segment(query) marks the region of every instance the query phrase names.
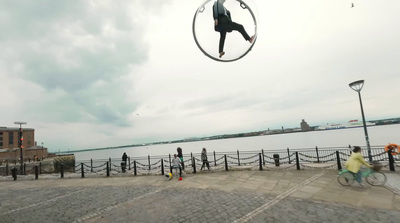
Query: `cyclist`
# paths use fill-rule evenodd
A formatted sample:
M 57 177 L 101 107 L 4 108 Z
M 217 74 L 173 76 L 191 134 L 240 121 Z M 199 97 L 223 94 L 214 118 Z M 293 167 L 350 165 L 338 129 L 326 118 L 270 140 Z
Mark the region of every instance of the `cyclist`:
M 361 186 L 362 184 L 362 173 L 360 169 L 361 169 L 362 164 L 363 164 L 368 167 L 371 167 L 364 159 L 361 153 L 361 147 L 357 146 L 354 146 L 353 151 L 349 159 L 346 163 L 346 169 L 353 173 L 354 174 L 356 174 L 356 180 Z

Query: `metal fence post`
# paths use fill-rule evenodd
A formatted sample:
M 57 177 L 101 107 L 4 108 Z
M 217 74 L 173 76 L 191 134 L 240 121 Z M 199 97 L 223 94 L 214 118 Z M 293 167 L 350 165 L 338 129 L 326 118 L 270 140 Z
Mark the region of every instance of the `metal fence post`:
M 264 166 L 265 164 L 265 158 L 264 151 L 262 148 L 262 160 Z
M 262 159 L 261 155 L 263 154 L 259 153 L 259 170 L 262 170 L 263 169 L 262 164 Z
M 336 155 L 337 163 L 338 170 L 342 170 L 341 162 L 340 157 L 339 151 L 336 151 Z
M 319 155 L 318 148 L 316 145 L 316 151 L 317 159 L 317 163 L 320 163 Z
M 225 161 L 225 170 L 228 171 L 228 168 L 227 157 L 228 156 L 224 155 Z
M 110 164 L 112 163 L 107 162 L 107 177 L 111 176 L 110 175 L 110 168 L 108 167 L 112 166 Z
M 394 163 L 394 159 L 392 154 L 391 153 L 390 149 L 388 152 L 389 163 L 390 171 L 395 171 Z
M 290 155 L 289 147 L 287 147 L 288 159 L 289 164 L 291 164 Z
M 297 151 L 295 152 L 296 156 L 296 164 L 297 170 L 300 170 L 300 166 L 298 152 Z
M 64 165 L 65 164 L 61 163 L 61 178 L 64 178 Z
M 8 176 L 8 169 L 9 167 L 7 162 L 6 167 L 6 176 Z
M 128 170 L 131 170 L 131 166 L 130 157 L 128 157 Z
M 150 155 L 148 155 L 148 160 L 149 170 L 151 170 L 151 166 Z
M 161 159 L 161 175 L 164 175 L 164 166 L 163 159 Z
M 196 169 L 195 158 L 192 158 L 193 168 L 193 173 L 196 173 Z
M 108 168 L 109 166 L 109 171 L 111 171 L 111 167 L 112 161 L 111 163 L 111 158 L 109 158 L 109 164 Z
M 93 160 L 91 158 L 91 172 L 93 172 Z
M 137 171 L 136 164 L 136 160 L 134 160 L 134 176 L 137 176 Z
M 14 166 L 11 170 L 13 178 L 14 178 L 14 181 L 18 180 L 17 179 L 17 170 Z
M 172 173 L 172 169 L 171 160 L 171 154 L 169 154 L 169 163 L 170 169 L 170 173 Z
M 38 167 L 36 164 L 35 169 L 35 177 L 36 181 L 38 178 L 38 174 L 39 170 L 38 172 Z
M 239 150 L 237 150 L 238 164 L 239 167 L 240 165 L 240 161 Z
M 213 151 L 214 159 L 214 165 L 217 166 L 216 159 L 216 155 L 215 151 Z
M 85 164 L 81 163 L 81 178 L 84 178 L 85 177 L 84 172 L 84 165 Z M 107 165 L 107 167 L 108 167 L 108 166 Z

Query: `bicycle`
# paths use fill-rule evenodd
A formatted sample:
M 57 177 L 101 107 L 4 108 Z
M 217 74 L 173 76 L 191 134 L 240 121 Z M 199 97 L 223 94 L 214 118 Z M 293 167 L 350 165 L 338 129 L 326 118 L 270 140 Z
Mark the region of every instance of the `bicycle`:
M 363 171 L 362 173 L 362 177 L 365 178 L 367 183 L 373 186 L 381 186 L 385 184 L 387 180 L 387 178 L 385 174 L 378 171 L 383 167 L 380 165 L 374 165 L 373 167 L 368 169 L 367 171 Z M 353 184 L 356 179 L 356 174 L 346 169 L 345 169 L 340 172 L 339 173 L 337 179 L 340 184 L 344 186 L 348 186 L 352 184 Z

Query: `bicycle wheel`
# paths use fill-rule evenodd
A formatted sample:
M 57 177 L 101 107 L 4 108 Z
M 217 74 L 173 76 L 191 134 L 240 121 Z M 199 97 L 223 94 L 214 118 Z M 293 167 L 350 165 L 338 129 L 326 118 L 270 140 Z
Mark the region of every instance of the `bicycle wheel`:
M 376 186 L 381 186 L 385 184 L 387 180 L 387 178 L 385 174 L 381 172 L 374 172 L 372 173 L 366 177 L 366 181 L 371 185 Z
M 343 172 L 339 174 L 337 179 L 340 184 L 344 186 L 346 186 L 351 185 L 354 181 L 354 175 L 352 173 L 348 172 Z

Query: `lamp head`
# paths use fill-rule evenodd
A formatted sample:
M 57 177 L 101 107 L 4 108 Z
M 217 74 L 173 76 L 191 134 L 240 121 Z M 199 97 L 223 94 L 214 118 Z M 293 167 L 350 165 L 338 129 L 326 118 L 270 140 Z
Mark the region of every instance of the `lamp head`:
M 364 83 L 364 80 L 360 80 L 353 82 L 348 85 L 355 91 L 360 92 L 363 87 Z

